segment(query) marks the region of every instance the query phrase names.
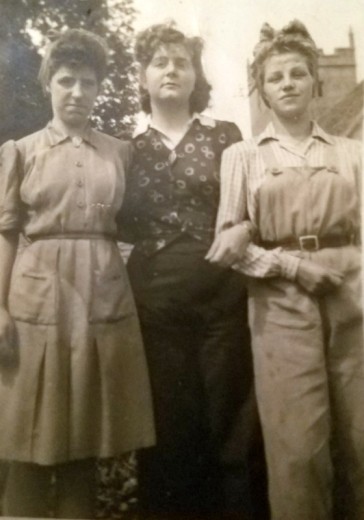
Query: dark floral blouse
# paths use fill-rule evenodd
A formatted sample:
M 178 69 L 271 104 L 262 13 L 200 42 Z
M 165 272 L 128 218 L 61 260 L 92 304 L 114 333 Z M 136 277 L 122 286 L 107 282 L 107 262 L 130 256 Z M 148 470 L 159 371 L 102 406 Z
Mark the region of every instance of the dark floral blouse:
M 219 171 L 222 152 L 228 147 L 242 138 L 238 127 L 233 123 L 214 120 L 205 116 L 201 116 L 194 119 L 188 131 L 176 147 L 172 150 L 163 143 L 162 134 L 151 126 L 132 139 L 133 157 L 127 176 L 127 184 L 120 221 L 123 232 L 122 240 L 133 243 L 137 249 L 148 255 L 155 253 L 185 233 L 209 245 L 213 239 L 216 215 L 219 202 Z

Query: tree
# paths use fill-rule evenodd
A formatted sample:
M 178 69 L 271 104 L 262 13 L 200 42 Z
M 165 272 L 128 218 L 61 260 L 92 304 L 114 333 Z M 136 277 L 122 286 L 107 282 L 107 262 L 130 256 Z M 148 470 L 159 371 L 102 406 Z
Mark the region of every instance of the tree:
M 109 74 L 94 112 L 93 121 L 97 128 L 112 134 L 128 129 L 133 123 L 133 116 L 138 109 L 138 101 L 136 89 L 136 71 L 133 59 L 132 43 L 135 12 L 132 0 L 2 0 L 0 15 L 4 15 L 3 21 L 7 28 L 4 32 L 7 43 L 12 42 L 12 47 L 21 51 L 27 59 L 27 63 L 33 63 L 31 70 L 23 70 L 21 77 L 16 79 L 17 88 L 13 90 L 17 103 L 26 99 L 32 104 L 36 99 L 36 114 L 28 108 L 32 121 L 42 126 L 49 114 L 45 101 L 40 99 L 39 88 L 36 84 L 36 74 L 39 64 L 39 56 L 48 42 L 47 33 L 50 29 L 60 31 L 70 28 L 84 28 L 92 31 L 105 38 L 110 50 L 110 59 Z M 30 125 L 22 125 L 24 129 Z M 22 57 L 21 62 L 26 60 Z
M 26 2 L 22 1 L 1 0 L 0 5 L 0 143 L 11 138 L 16 139 L 42 126 L 49 117 L 49 110 L 36 78 L 40 63 L 40 57 L 33 47 L 30 39 L 24 30 L 28 15 Z

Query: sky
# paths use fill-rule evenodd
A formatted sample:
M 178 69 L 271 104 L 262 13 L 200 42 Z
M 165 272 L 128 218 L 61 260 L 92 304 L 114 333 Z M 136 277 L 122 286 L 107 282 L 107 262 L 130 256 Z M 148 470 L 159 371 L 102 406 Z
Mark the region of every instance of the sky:
M 138 12 L 135 29 L 140 30 L 153 23 L 174 19 L 179 27 L 188 34 L 201 36 L 205 41 L 204 64 L 207 76 L 213 87 L 211 114 L 216 117 L 235 121 L 246 134 L 250 132 L 250 124 L 247 99 L 246 64 L 251 59 L 254 46 L 258 39 L 261 26 L 266 21 L 277 30 L 294 18 L 301 20 L 306 26 L 319 48 L 323 49 L 326 54 L 332 53 L 336 47 L 349 47 L 349 28 L 353 31 L 356 49 L 357 65 L 357 81 L 364 79 L 364 0 L 134 0 L 134 5 Z

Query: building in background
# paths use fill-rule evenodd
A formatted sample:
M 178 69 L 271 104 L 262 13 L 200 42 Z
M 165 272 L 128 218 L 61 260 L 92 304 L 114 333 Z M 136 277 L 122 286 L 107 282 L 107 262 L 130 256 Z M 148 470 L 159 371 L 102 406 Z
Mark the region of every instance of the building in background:
M 316 117 L 320 117 L 327 109 L 331 108 L 338 101 L 349 93 L 356 85 L 356 63 L 354 37 L 351 28 L 349 31 L 349 47 L 345 48 L 336 48 L 333 54 L 326 55 L 320 50 L 319 63 L 319 75 L 318 96 L 316 99 Z
M 345 94 L 328 109 L 326 110 L 317 118 L 320 125 L 329 132 L 335 135 L 341 135 L 360 140 L 363 138 L 363 113 L 364 91 L 364 82 L 362 81 Z
M 322 127 L 330 133 L 360 139 L 362 138 L 364 82 L 357 83 L 356 68 L 355 43 L 352 30 L 349 29 L 349 47 L 341 48 L 336 48 L 332 54 L 325 54 L 320 50 L 319 63 L 319 83 L 316 95 L 312 107 L 312 117 L 317 120 Z M 250 103 L 252 130 L 254 136 L 263 130 L 269 119 L 269 111 L 255 90 L 250 97 Z M 248 78 L 250 74 L 248 69 Z

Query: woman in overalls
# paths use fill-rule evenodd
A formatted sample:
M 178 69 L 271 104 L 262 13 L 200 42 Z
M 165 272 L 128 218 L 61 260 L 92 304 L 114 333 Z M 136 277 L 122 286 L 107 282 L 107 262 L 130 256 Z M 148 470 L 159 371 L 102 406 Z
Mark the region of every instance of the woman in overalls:
M 154 426 L 148 374 L 136 311 L 127 275 L 117 247 L 115 217 L 122 203 L 124 188 L 124 170 L 128 160 L 128 144 L 92 129 L 89 118 L 107 68 L 107 50 L 102 39 L 87 31 L 72 29 L 60 35 L 50 45 L 42 63 L 40 78 L 52 104 L 53 118 L 47 127 L 20 140 L 6 142 L 1 149 L 0 188 L 0 376 L 0 458 L 11 461 L 4 500 L 4 513 L 9 516 L 46 517 L 51 511 L 58 518 L 94 518 L 96 459 L 116 456 L 154 443 Z M 26 236 L 26 244 L 16 257 L 19 233 Z
M 268 25 L 263 26 L 260 41 L 255 50 L 253 77 L 262 99 L 271 110 L 272 121 L 260 135 L 246 142 L 234 145 L 224 153 L 222 163 L 222 190 L 217 226 L 218 235 L 208 255 L 211 261 L 224 265 L 229 264 L 229 248 L 223 243 L 224 229 L 249 218 L 253 226 L 253 243 L 247 247 L 243 260 L 233 267 L 249 276 L 249 305 L 258 405 L 263 428 L 269 475 L 269 494 L 273 520 L 327 520 L 333 518 L 334 495 L 344 502 L 347 518 L 364 520 L 364 395 L 363 332 L 360 279 L 361 256 L 359 247 L 361 175 L 361 148 L 358 142 L 328 134 L 310 119 L 309 107 L 317 79 L 317 48 L 301 22 L 295 21 L 277 33 Z M 339 494 L 333 492 L 339 480 Z

